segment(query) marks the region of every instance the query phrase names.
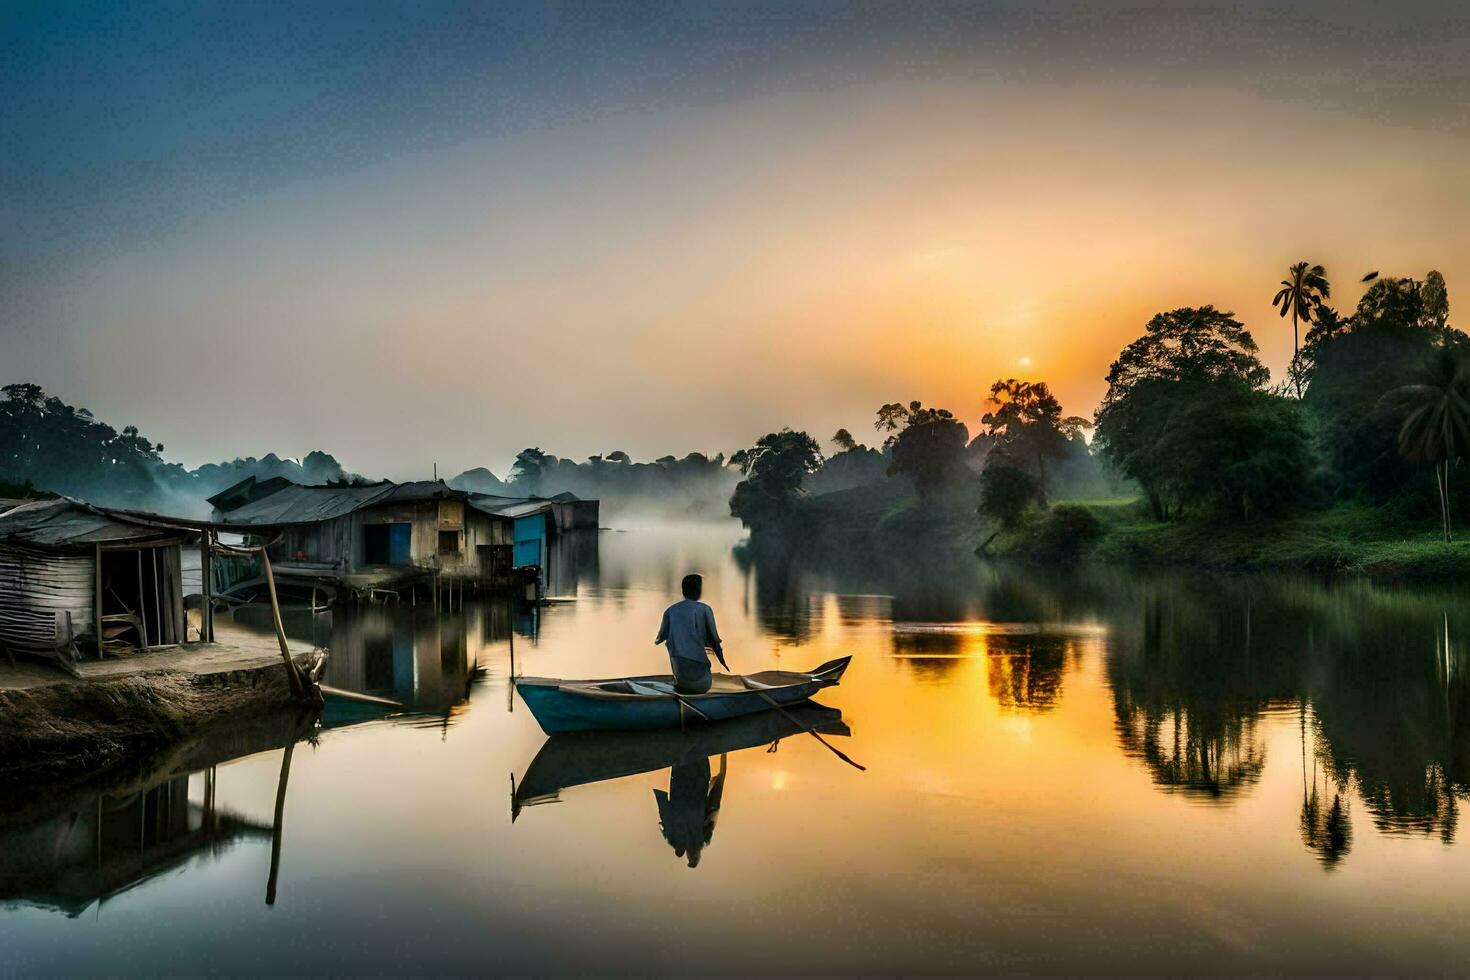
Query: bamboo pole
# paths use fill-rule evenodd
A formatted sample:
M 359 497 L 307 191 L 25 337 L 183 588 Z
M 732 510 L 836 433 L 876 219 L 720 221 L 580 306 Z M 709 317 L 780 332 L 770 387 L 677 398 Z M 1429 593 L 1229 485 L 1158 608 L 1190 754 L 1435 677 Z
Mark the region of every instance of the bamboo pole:
M 281 617 L 279 604 L 272 566 L 266 549 L 262 548 L 260 552 L 269 596 L 273 619 L 281 654 L 287 671 L 288 681 L 291 693 L 296 699 L 304 698 L 306 693 L 299 671 L 290 653 Z
M 271 906 L 275 904 L 281 851 L 283 814 L 292 754 L 296 740 L 294 735 L 291 742 L 285 747 L 279 776 L 272 829 L 272 849 L 266 896 L 266 905 Z

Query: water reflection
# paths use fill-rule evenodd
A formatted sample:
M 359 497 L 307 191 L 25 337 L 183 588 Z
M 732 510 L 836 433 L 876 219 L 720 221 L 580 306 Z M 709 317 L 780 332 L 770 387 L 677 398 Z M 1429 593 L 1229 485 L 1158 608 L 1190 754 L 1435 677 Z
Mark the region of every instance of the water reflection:
M 147 881 L 199 862 L 217 860 L 237 844 L 253 841 L 271 844 L 270 869 L 262 871 L 267 905 L 274 901 L 279 869 L 283 810 L 292 747 L 300 740 L 316 736 L 312 717 L 292 712 L 211 729 L 142 764 L 135 772 L 37 797 L 32 791 L 8 794 L 0 821 L 0 902 L 33 905 L 75 917 Z M 222 767 L 239 757 L 284 748 L 274 821 L 265 823 L 233 811 L 217 801 Z
M 655 789 L 653 793 L 657 804 L 661 831 L 677 857 L 687 857 L 688 867 L 697 868 L 704 847 L 711 843 L 722 799 L 726 774 L 727 754 L 721 753 L 718 772 L 712 780 L 710 758 L 702 755 L 683 759 L 671 768 L 668 791 Z
M 823 735 L 846 736 L 851 734 L 839 711 L 813 702 L 786 711 L 755 714 L 681 732 L 575 733 L 551 736 L 542 746 L 519 782 L 512 781 L 512 821 L 516 820 L 524 807 L 561 801 L 561 794 L 569 788 L 669 769 L 668 789 L 653 790 L 663 840 L 692 868 L 697 867 L 705 847 L 711 844 L 724 793 L 731 754 L 762 745 L 768 753 L 776 753 L 783 739 L 811 730 Z M 712 772 L 711 757 L 719 756 L 717 769 Z
M 1264 576 L 1229 578 L 1087 569 L 1066 572 L 988 565 L 942 554 L 916 568 L 871 561 L 821 564 L 788 558 L 771 566 L 760 552 L 746 552 L 741 567 L 755 582 L 758 618 L 777 621 L 786 637 L 813 633 L 812 592 L 886 592 L 893 654 L 916 681 L 944 685 L 961 681 L 967 660 L 984 660 L 987 691 L 1002 710 L 1033 714 L 1057 709 L 1068 673 L 1096 654 L 1111 694 L 1116 744 L 1163 791 L 1205 804 L 1228 805 L 1252 793 L 1268 764 L 1266 725 L 1279 714 L 1302 711 L 1303 794 L 1296 820 L 1303 845 L 1331 868 L 1353 848 L 1352 810 L 1354 798 L 1381 833 L 1455 838 L 1460 802 L 1470 791 L 1470 734 L 1463 632 L 1470 619 L 1470 602 L 1450 590 L 1385 588 L 1362 582 Z
M 202 972 L 221 962 L 242 972 L 596 972 L 612 961 L 634 972 L 677 972 L 695 954 L 734 972 L 1233 971 L 1423 971 L 1470 955 L 1460 931 L 1470 854 L 1458 838 L 1458 813 L 1470 785 L 1465 648 L 1470 600 L 1452 590 L 1383 588 L 1352 582 L 1002 567 L 937 552 L 915 570 L 877 557 L 835 562 L 731 552 L 739 529 L 679 527 L 603 535 L 594 561 L 562 560 L 548 607 L 473 600 L 451 611 L 391 604 L 316 616 L 288 609 L 292 634 L 332 648 L 327 682 L 403 702 L 402 713 L 327 714 L 326 723 L 367 720 L 342 731 L 268 732 L 206 750 L 190 743 L 122 779 L 0 798 L 0 948 L 25 972 L 158 972 Z M 844 766 L 779 714 L 668 733 L 545 736 L 511 695 L 511 673 L 596 678 L 664 669 L 651 635 L 686 571 L 703 571 L 736 669 L 801 666 L 851 654 L 848 676 L 801 716 L 863 761 L 866 773 Z M 106 900 L 110 915 L 70 918 L 37 910 L 74 912 Z

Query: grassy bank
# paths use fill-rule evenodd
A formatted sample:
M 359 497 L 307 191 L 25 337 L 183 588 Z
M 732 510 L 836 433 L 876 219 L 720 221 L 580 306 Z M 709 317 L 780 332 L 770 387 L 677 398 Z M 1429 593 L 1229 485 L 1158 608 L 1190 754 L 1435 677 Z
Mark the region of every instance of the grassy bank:
M 1391 511 L 1357 504 L 1341 504 L 1328 509 L 1281 518 L 1236 522 L 1200 520 L 1165 523 L 1152 519 L 1138 500 L 1055 501 L 1052 512 L 1071 506 L 1089 512 L 1097 521 L 1097 536 L 1079 546 L 1076 557 L 1105 563 L 1160 566 L 1181 565 L 1228 571 L 1297 570 L 1331 573 L 1357 573 L 1380 579 L 1449 579 L 1470 573 L 1470 540 L 1445 544 L 1431 521 L 1398 519 Z M 992 555 L 1024 559 L 1037 556 L 1038 540 L 1050 517 L 1037 514 L 1021 529 L 1000 534 L 989 549 Z
M 968 553 L 978 551 L 987 557 L 1057 564 L 1084 562 L 1138 566 L 1184 566 L 1223 571 L 1299 571 L 1360 574 L 1379 580 L 1447 580 L 1470 574 L 1470 524 L 1464 541 L 1445 544 L 1432 517 L 1407 517 L 1385 508 L 1349 503 L 1279 518 L 1236 521 L 1198 519 L 1164 523 L 1153 519 L 1137 498 L 1060 499 L 1044 512 L 1031 513 L 1020 528 L 1002 530 L 976 513 L 977 487 L 966 485 L 922 503 L 904 481 L 892 480 L 801 500 L 789 525 L 756 533 L 755 537 L 797 546 L 811 554 L 849 557 L 866 552 L 897 558 L 933 556 L 936 548 Z

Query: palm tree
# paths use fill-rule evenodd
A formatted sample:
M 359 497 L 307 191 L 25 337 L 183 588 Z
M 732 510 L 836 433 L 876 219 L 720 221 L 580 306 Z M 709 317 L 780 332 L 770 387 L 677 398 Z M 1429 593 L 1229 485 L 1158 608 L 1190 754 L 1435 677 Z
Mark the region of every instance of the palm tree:
M 1293 367 L 1298 363 L 1300 347 L 1298 319 L 1311 323 L 1314 310 L 1323 300 L 1330 298 L 1330 285 L 1323 266 L 1309 264 L 1303 261 L 1293 264 L 1288 271 L 1288 278 L 1281 281 L 1281 288 L 1275 295 L 1272 302 L 1273 307 L 1278 307 L 1280 316 L 1284 318 L 1290 312 L 1293 324 L 1294 350 Z M 1298 398 L 1301 394 L 1300 376 L 1295 377 Z
M 1399 432 L 1399 451 L 1408 460 L 1434 464 L 1441 505 L 1444 541 L 1451 542 L 1448 484 L 1449 467 L 1470 445 L 1470 368 L 1464 357 L 1452 350 L 1441 348 L 1422 371 L 1415 383 L 1398 388 L 1390 394 L 1409 409 Z

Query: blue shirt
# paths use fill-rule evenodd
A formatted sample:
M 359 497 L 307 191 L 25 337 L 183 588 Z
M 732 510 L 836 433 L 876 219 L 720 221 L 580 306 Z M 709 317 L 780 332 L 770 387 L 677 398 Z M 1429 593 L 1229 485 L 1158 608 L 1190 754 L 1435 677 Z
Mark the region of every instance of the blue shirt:
M 666 644 L 671 656 L 709 664 L 706 647 L 713 648 L 720 662 L 724 663 L 721 642 L 711 607 L 697 600 L 684 599 L 665 610 L 655 644 Z

